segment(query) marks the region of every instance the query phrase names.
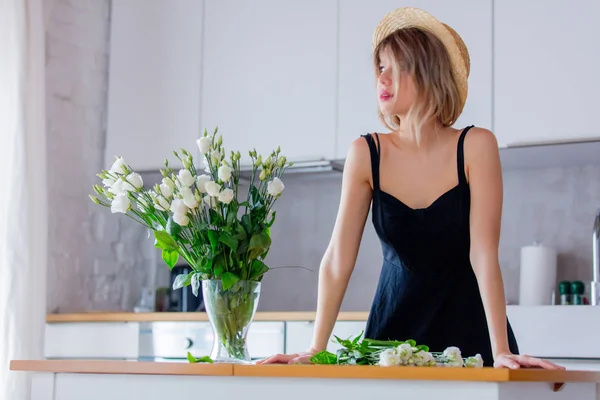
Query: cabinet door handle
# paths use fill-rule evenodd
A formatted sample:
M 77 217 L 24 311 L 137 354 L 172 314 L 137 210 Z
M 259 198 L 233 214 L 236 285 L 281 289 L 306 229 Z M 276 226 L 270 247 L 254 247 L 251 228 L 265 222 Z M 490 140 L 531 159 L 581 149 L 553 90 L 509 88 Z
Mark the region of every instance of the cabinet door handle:
M 187 342 L 187 344 L 186 349 L 190 349 L 193 345 L 194 343 L 192 339 L 188 338 L 186 338 Z

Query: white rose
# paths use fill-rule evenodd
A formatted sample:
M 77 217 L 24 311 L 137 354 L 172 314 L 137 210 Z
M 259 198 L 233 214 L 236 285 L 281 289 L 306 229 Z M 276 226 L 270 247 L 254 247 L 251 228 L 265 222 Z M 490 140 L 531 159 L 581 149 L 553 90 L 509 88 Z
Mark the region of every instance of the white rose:
M 174 183 L 170 178 L 166 177 L 162 179 L 162 184 L 163 184 L 170 188 L 170 189 L 174 189 L 175 188 L 175 184 Z
M 124 172 L 123 167 L 126 165 L 124 159 L 121 157 L 117 157 L 113 163 L 110 169 L 110 172 L 121 174 L 125 173 Z
M 114 194 L 117 195 L 124 194 L 132 189 L 132 187 L 128 184 L 121 178 L 118 178 L 113 184 L 110 188 L 109 191 Z
M 201 153 L 201 154 L 205 154 L 210 150 L 212 143 L 212 139 L 208 137 L 203 137 L 199 139 L 198 138 L 197 143 L 198 147 Z
M 414 361 L 415 365 L 420 366 L 435 366 L 436 362 L 434 356 L 429 352 L 423 351 L 419 351 L 421 352 L 414 353 L 413 356 Z
M 380 353 L 379 360 L 379 365 L 384 367 L 391 366 L 396 366 L 401 364 L 401 361 L 396 352 L 395 349 L 385 349 Z
M 178 174 L 178 181 L 184 186 L 190 187 L 190 186 L 194 184 L 195 180 L 190 171 L 186 169 L 181 169 Z
M 396 351 L 399 356 L 403 361 L 407 361 L 411 358 L 413 353 L 411 344 L 404 343 L 398 346 Z
M 209 195 L 208 195 L 203 198 L 204 203 L 208 205 L 209 207 L 214 209 L 217 207 L 218 203 L 217 198 L 213 197 L 212 197 Z
M 197 207 L 199 203 L 192 191 L 188 188 L 184 188 L 182 192 L 182 199 L 184 204 L 191 209 L 193 209 Z
M 137 173 L 130 173 L 126 178 L 127 182 L 132 185 L 135 189 L 136 190 L 140 190 L 143 186 L 143 181 L 141 176 Z
M 186 214 L 189 210 L 188 208 L 181 199 L 175 199 L 171 204 L 170 209 L 173 213 L 174 214 Z
M 484 366 L 482 357 L 480 354 L 476 354 L 476 355 L 472 357 L 468 357 L 465 361 L 465 367 L 476 368 L 483 368 L 483 366 Z
M 232 201 L 234 197 L 234 193 L 232 189 L 225 189 L 219 193 L 218 199 L 221 203 L 228 204 Z
M 111 203 L 111 212 L 114 213 L 126 213 L 130 208 L 131 204 L 127 194 L 120 194 L 115 196 Z
M 221 187 L 220 185 L 213 181 L 209 182 L 207 182 L 205 186 L 206 191 L 209 195 L 213 197 L 217 197 L 219 195 Z
M 463 360 L 462 358 L 460 349 L 452 346 L 445 349 L 442 355 L 447 359 L 445 366 L 452 367 L 462 367 L 463 365 Z
M 229 182 L 231 178 L 233 170 L 232 168 L 226 165 L 222 165 L 218 170 L 218 177 L 221 181 L 225 182 Z
M 164 197 L 169 198 L 173 195 L 173 191 L 171 187 L 164 183 L 161 183 L 159 186 L 160 192 Z
M 189 217 L 185 214 L 179 214 L 175 213 L 174 215 L 173 213 L 173 221 L 179 225 L 182 226 L 186 226 L 188 225 L 190 221 Z
M 202 193 L 206 193 L 206 183 L 211 181 L 211 177 L 208 175 L 204 174 L 196 177 L 196 184 L 199 192 Z
M 103 185 L 108 188 L 113 187 L 111 186 L 115 183 L 115 179 L 111 178 L 112 177 L 108 177 L 104 179 L 103 178 L 102 183 Z
M 268 183 L 267 187 L 267 191 L 271 196 L 276 197 L 282 193 L 285 187 L 282 181 L 277 177 L 276 176 L 273 180 Z

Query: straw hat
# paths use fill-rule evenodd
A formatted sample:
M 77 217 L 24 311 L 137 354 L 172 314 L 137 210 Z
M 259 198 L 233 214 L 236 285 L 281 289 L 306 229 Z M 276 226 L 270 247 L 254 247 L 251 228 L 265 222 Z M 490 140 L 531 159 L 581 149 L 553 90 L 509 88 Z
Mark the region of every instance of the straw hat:
M 465 106 L 468 90 L 468 78 L 470 71 L 470 57 L 466 46 L 462 39 L 452 28 L 438 20 L 428 13 L 417 8 L 408 7 L 397 9 L 387 14 L 380 22 L 375 29 L 373 37 L 373 50 L 389 35 L 397 30 L 405 28 L 419 28 L 428 31 L 437 37 L 445 46 L 449 54 L 454 76 L 456 77 L 461 101 L 461 108 Z

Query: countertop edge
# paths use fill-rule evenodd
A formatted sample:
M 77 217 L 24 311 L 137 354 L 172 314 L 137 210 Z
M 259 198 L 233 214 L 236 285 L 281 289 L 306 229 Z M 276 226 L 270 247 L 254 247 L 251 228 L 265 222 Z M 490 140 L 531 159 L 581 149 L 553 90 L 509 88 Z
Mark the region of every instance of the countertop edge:
M 83 313 L 47 314 L 46 319 L 47 323 L 91 322 L 189 322 L 208 321 L 208 315 L 204 312 L 155 312 L 139 313 L 117 312 L 87 312 Z M 257 312 L 254 317 L 253 321 L 314 321 L 316 313 L 311 311 L 304 312 Z M 366 321 L 368 317 L 368 312 L 357 311 L 355 312 L 340 312 L 337 321 Z
M 586 382 L 600 383 L 600 372 L 592 371 L 558 371 L 535 369 L 510 370 L 486 367 L 479 369 L 466 368 L 416 367 L 341 366 L 331 365 L 259 365 L 166 363 L 150 362 L 89 360 L 11 360 L 9 370 L 18 371 L 64 373 L 125 374 L 228 376 L 272 378 L 273 377 L 302 378 L 418 380 L 470 381 L 501 382 L 546 382 L 553 383 Z

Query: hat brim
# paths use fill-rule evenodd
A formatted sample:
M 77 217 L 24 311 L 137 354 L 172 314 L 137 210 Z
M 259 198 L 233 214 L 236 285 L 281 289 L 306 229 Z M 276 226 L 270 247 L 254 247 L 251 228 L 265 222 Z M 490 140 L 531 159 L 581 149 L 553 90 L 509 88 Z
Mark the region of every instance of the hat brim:
M 408 8 L 400 8 L 389 13 L 380 21 L 375 30 L 373 36 L 373 50 L 375 50 L 384 39 L 397 30 L 408 28 L 419 28 L 429 32 L 437 37 L 444 45 L 449 55 L 451 65 L 458 89 L 461 102 L 461 112 L 466 102 L 468 91 L 468 78 L 470 70 L 470 60 L 467 48 L 458 34 L 451 28 L 438 20 L 430 14 L 417 8 L 406 7 Z

